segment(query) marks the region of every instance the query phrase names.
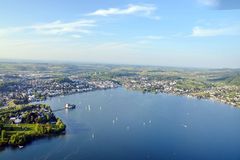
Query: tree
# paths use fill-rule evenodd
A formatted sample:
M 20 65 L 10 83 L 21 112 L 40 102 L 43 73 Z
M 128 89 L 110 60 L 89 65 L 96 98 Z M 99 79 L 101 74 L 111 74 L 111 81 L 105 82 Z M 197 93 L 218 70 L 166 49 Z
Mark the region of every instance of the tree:
M 3 101 L 0 101 L 0 106 L 4 106 Z
M 4 140 L 4 139 L 6 136 L 6 132 L 7 131 L 3 130 L 1 132 L 1 138 L 3 142 Z
M 57 131 L 57 132 L 61 132 L 65 130 L 66 127 L 65 124 L 61 121 L 62 120 L 58 118 L 56 123 Z
M 10 137 L 9 143 L 13 145 L 22 145 L 26 143 L 27 141 L 27 135 L 24 133 L 17 133 L 13 135 Z
M 52 126 L 49 124 L 47 124 L 46 127 L 46 131 L 47 133 L 51 133 L 52 129 Z
M 47 133 L 47 129 L 42 125 L 40 124 L 36 124 L 35 129 L 36 133 L 40 134 L 41 135 Z
M 46 115 L 46 121 L 49 122 L 50 121 L 50 117 L 47 113 Z

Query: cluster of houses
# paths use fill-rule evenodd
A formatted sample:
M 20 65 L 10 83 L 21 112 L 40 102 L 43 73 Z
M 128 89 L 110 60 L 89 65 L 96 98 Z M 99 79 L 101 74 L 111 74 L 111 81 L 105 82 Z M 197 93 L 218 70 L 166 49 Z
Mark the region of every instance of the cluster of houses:
M 199 88 L 194 88 L 194 87 L 186 89 L 177 87 L 177 80 L 149 80 L 149 79 L 145 77 L 141 77 L 137 78 L 136 77 L 133 79 L 129 78 L 125 78 L 123 81 L 123 86 L 129 89 L 138 90 L 149 91 L 153 91 L 157 93 L 160 92 L 165 93 L 169 93 L 177 95 L 182 95 L 190 97 L 194 97 L 202 99 L 210 99 L 232 105 L 240 107 L 240 88 L 236 86 L 226 86 L 212 87 L 205 89 L 200 90 Z
M 99 89 L 106 89 L 118 87 L 118 85 L 111 81 L 93 80 L 95 81 L 89 80 L 91 79 L 79 78 L 70 79 L 67 81 L 57 81 L 55 77 L 52 77 L 48 75 L 44 76 L 40 74 L 33 74 L 27 76 L 19 75 L 6 79 L 4 79 L 5 84 L 4 88 L 0 88 L 0 107 L 5 105 L 10 101 L 14 99 L 19 101 L 19 103 L 27 103 L 46 99 L 47 97 L 51 97 L 61 95 L 62 95 L 85 92 L 91 91 Z M 8 83 L 8 81 L 14 81 L 14 83 Z
M 115 88 L 119 87 L 119 85 L 111 81 L 107 80 L 105 81 L 90 81 L 87 83 L 91 86 L 94 86 L 95 89 L 106 89 Z
M 217 87 L 210 91 L 206 91 L 204 92 L 208 92 L 210 96 L 209 95 L 210 99 L 216 100 L 227 104 L 229 104 L 235 106 L 236 106 L 240 107 L 240 88 L 233 86 L 222 86 L 220 87 L 221 86 Z
M 15 113 L 11 113 L 11 117 L 10 115 L 8 122 L 11 123 L 15 124 L 26 123 L 40 123 L 53 122 L 53 123 L 57 120 L 49 107 L 42 106 L 37 104 L 36 105 L 25 107 L 27 108 L 24 108 L 20 111 Z
M 16 124 L 20 124 L 22 121 L 22 119 L 21 114 L 20 116 L 14 117 L 10 117 L 9 121 Z
M 176 83 L 176 81 L 172 81 L 162 80 L 161 81 L 155 80 L 148 80 L 147 78 L 141 77 L 143 78 L 135 79 L 128 79 L 124 80 L 123 86 L 126 88 L 130 89 L 139 90 L 144 90 L 158 92 L 170 93 L 174 91 L 174 92 L 178 92 L 175 87 Z

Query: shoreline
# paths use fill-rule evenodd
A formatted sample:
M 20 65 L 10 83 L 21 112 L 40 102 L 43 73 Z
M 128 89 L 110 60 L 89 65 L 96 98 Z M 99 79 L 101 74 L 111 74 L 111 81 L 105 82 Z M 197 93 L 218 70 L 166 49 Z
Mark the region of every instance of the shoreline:
M 92 92 L 104 90 L 116 89 L 120 87 L 121 87 L 123 86 L 118 86 L 116 87 L 111 88 L 97 89 L 91 90 L 79 92 L 75 92 L 71 93 L 63 94 L 51 96 L 47 96 L 44 100 L 37 100 L 29 102 L 28 104 L 34 104 L 46 101 L 46 100 L 57 97 L 62 97 L 70 95 L 78 94 Z M 5 106 L 1 107 L 0 108 L 0 109 L 4 107 L 7 107 Z
M 64 134 L 66 133 L 66 126 L 61 119 L 55 116 L 50 106 L 45 104 L 27 104 L 25 105 L 18 105 L 9 107 L 4 110 L 0 110 L 0 114 L 2 118 L 1 120 L 0 127 L 1 136 L 0 137 L 0 148 L 3 149 L 7 147 L 11 147 L 15 148 L 17 147 L 21 148 L 26 145 L 36 140 L 36 139 L 40 139 L 46 137 L 52 137 Z M 11 115 L 11 117 L 8 116 Z
M 215 98 L 200 98 L 196 96 L 185 94 L 180 94 L 169 92 L 162 92 L 160 91 L 156 92 L 152 91 L 147 91 L 143 92 L 145 91 L 142 89 L 135 89 L 129 88 L 122 86 L 124 88 L 131 91 L 135 91 L 145 93 L 160 94 L 159 93 L 168 95 L 179 96 L 188 98 L 192 98 L 198 100 L 206 100 L 211 101 L 216 103 L 228 105 L 228 106 L 238 108 L 240 109 L 240 105 L 228 103 L 229 102 L 224 102 L 223 100 Z
M 21 149 L 31 144 L 35 141 L 37 141 L 43 139 L 51 139 L 55 137 L 57 137 L 64 136 L 66 133 L 66 131 L 63 131 L 59 133 L 46 134 L 34 137 L 33 138 L 32 140 L 25 142 L 27 143 L 21 144 L 12 145 L 8 143 L 2 144 L 0 144 L 0 153 L 6 149 L 8 148 L 13 149 Z
M 211 101 L 216 103 L 228 105 L 230 107 L 240 108 L 240 106 L 232 104 L 227 102 L 223 102 L 221 99 L 213 98 L 200 98 L 196 96 L 185 94 L 181 94 L 169 92 L 165 92 L 157 91 L 159 92 L 150 91 L 146 91 L 145 93 L 159 94 L 159 93 L 168 95 L 179 96 L 188 98 L 192 98 L 198 100 L 206 100 Z M 38 103 L 46 101 L 48 99 L 52 99 L 50 98 L 65 96 L 77 94 L 92 92 L 104 90 L 108 90 L 112 89 L 123 88 L 130 91 L 135 91 L 144 93 L 144 91 L 143 89 L 136 89 L 128 88 L 122 85 L 119 85 L 119 86 L 111 88 L 102 89 L 88 90 L 90 91 L 80 92 L 70 93 L 68 94 L 60 95 L 49 97 L 48 97 L 44 100 L 43 101 L 39 101 L 31 102 L 31 103 L 35 104 L 33 103 L 40 102 Z

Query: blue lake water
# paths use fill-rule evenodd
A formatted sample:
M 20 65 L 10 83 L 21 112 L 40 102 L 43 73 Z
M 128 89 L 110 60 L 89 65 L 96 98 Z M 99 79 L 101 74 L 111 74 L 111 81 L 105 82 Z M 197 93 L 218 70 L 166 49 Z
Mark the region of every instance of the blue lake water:
M 26 146 L 22 149 L 15 149 L 8 148 L 0 152 L 0 160 L 61 160 L 73 160 L 77 159 L 90 160 L 146 160 L 173 159 L 180 160 L 197 159 L 201 160 L 206 159 L 220 159 L 240 160 L 240 109 L 217 103 L 210 101 L 191 99 L 185 97 L 162 94 L 144 94 L 140 92 L 128 91 L 122 88 L 99 91 L 70 95 L 62 97 L 56 97 L 48 100 L 44 103 L 51 105 L 53 109 L 63 108 L 65 103 L 71 103 L 81 106 L 73 110 L 64 110 L 54 113 L 66 123 L 67 127 L 67 131 L 66 135 L 52 138 L 46 138 L 35 141 L 31 144 Z

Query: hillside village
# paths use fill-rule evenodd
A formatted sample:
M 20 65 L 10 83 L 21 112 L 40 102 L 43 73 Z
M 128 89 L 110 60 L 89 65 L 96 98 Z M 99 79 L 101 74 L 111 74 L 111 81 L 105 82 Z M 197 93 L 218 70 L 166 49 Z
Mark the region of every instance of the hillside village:
M 121 86 L 133 90 L 141 90 L 142 92 L 165 93 L 180 95 L 202 99 L 210 99 L 231 105 L 240 107 L 240 71 L 228 69 L 224 70 L 210 70 L 171 68 L 132 66 L 102 65 L 93 66 L 95 65 L 65 65 L 43 64 L 2 64 L 2 70 L 0 64 L 0 106 L 5 106 L 12 100 L 17 104 L 26 104 L 31 102 L 44 100 L 49 97 L 86 92 L 97 90 L 116 88 Z

